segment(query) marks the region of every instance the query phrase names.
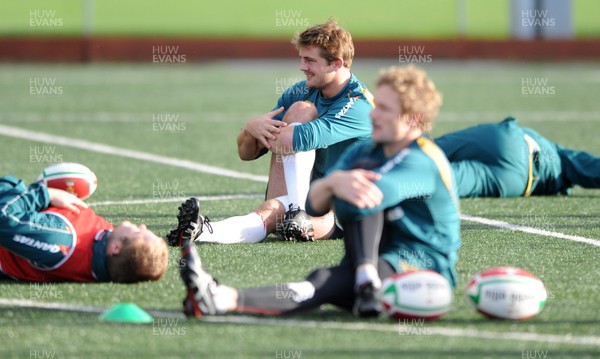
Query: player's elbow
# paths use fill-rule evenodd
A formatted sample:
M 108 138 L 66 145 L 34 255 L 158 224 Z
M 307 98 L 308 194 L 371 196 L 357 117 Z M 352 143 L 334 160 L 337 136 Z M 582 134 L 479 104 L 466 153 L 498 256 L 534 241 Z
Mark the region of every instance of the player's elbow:
M 238 155 L 241 160 L 246 161 L 250 161 L 256 159 L 259 155 L 262 147 L 258 145 L 258 142 L 254 140 L 250 141 L 246 140 L 238 140 Z
M 252 159 L 249 153 L 244 149 L 238 146 L 238 155 L 240 159 L 244 161 L 248 161 Z
M 331 202 L 323 200 L 323 195 L 320 193 L 314 193 L 314 187 L 310 191 L 305 204 L 305 208 L 307 213 L 311 216 L 316 217 L 320 217 L 324 215 L 330 211 Z

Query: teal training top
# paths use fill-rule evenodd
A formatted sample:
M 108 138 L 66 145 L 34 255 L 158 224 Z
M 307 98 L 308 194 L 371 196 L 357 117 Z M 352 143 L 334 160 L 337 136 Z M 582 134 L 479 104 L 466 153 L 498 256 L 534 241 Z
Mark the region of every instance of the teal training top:
M 308 101 L 314 104 L 318 112 L 318 119 L 294 127 L 292 148 L 295 152 L 316 150 L 315 163 L 313 169 L 313 179 L 323 177 L 327 170 L 332 167 L 345 150 L 354 142 L 367 140 L 370 136 L 372 129 L 369 114 L 373 107 L 372 96 L 364 84 L 353 75 L 345 86 L 336 96 L 329 98 L 322 97 L 320 89 L 306 87 L 306 81 L 300 81 L 288 88 L 279 99 L 274 110 L 283 106 L 285 110 L 273 119 L 282 120 L 288 108 L 294 103 L 300 101 Z
M 334 199 L 336 217 L 342 221 L 354 221 L 380 211 L 385 213 L 384 235 L 380 247 L 380 256 L 392 265 L 397 272 L 413 269 L 431 269 L 444 275 L 452 285 L 456 284 L 455 264 L 458 257 L 457 252 L 460 245 L 460 231 L 459 202 L 454 183 L 454 176 L 449 163 L 441 150 L 429 138 L 421 137 L 392 157 L 388 158 L 384 155 L 382 147 L 370 141 L 356 144 L 346 151 L 332 171 L 339 169 L 346 170 L 357 168 L 369 169 L 382 174 L 381 179 L 375 182 L 384 195 L 382 202 L 379 206 L 372 208 L 358 208 L 340 199 Z M 306 211 L 312 211 L 309 202 Z
M 588 153 L 569 149 L 553 143 L 532 129 L 520 127 L 514 118 L 509 117 L 499 123 L 483 124 L 447 134 L 436 139 L 436 144 L 443 150 L 450 161 L 456 176 L 458 190 L 460 197 L 518 197 L 526 194 L 541 195 L 569 194 L 573 185 L 580 185 L 586 188 L 600 188 L 600 159 Z M 529 146 L 525 139 L 526 134 L 534 142 Z
M 514 119 L 509 118 L 497 124 L 483 124 L 447 134 L 435 139 L 436 144 L 442 149 L 451 163 L 457 180 L 458 193 L 460 197 L 514 197 L 521 196 L 525 191 L 528 179 L 529 157 L 529 150 L 522 130 Z
M 582 168 L 586 168 L 592 172 L 597 182 L 600 166 L 600 162 L 597 158 L 590 160 L 592 156 L 586 153 L 570 150 L 554 143 L 545 138 L 535 131 L 529 128 L 523 128 L 523 132 L 531 137 L 538 145 L 539 149 L 535 155 L 533 172 L 534 176 L 532 187 L 532 195 L 570 194 L 574 183 L 584 185 L 586 177 L 585 172 Z M 591 188 L 598 188 L 597 184 L 589 186 Z M 580 180 L 571 182 L 574 177 Z M 581 162 L 577 161 L 577 158 L 581 159 Z

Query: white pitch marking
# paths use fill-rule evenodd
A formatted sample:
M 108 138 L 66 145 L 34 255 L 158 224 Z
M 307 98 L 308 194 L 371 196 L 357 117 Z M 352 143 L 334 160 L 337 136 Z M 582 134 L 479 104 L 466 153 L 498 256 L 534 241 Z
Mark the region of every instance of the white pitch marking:
M 232 324 L 244 324 L 249 325 L 312 328 L 385 332 L 395 333 L 399 331 L 398 324 L 387 324 L 355 322 L 339 322 L 291 319 L 263 318 L 240 316 L 204 316 L 202 321 L 211 323 Z M 590 336 L 575 336 L 568 334 L 560 335 L 520 332 L 509 333 L 503 332 L 483 331 L 475 329 L 431 327 L 431 334 L 449 337 L 466 337 L 497 340 L 513 340 L 517 341 L 551 343 L 600 346 L 600 337 Z M 52 302 L 38 302 L 30 300 L 16 299 L 0 299 L 0 306 L 54 310 L 95 314 L 102 314 L 107 308 Z M 156 311 L 148 310 L 147 312 L 155 317 L 168 318 L 185 318 L 181 312 L 173 311 Z
M 130 158 L 183 168 L 199 172 L 233 178 L 246 179 L 258 182 L 267 182 L 269 177 L 244 173 L 225 169 L 196 162 L 152 154 L 145 152 L 110 146 L 99 143 L 65 137 L 27 130 L 15 127 L 0 125 L 0 134 L 7 136 L 33 141 L 48 143 L 81 149 L 94 152 Z
M 154 199 L 134 200 L 116 201 L 112 201 L 92 202 L 87 204 L 93 207 L 101 206 L 122 205 L 152 204 L 159 203 L 164 203 L 183 202 L 190 197 L 174 197 L 172 198 Z M 231 195 L 226 195 L 204 196 L 195 196 L 201 201 L 218 201 L 223 200 L 244 199 L 263 198 L 265 194 L 235 194 Z
M 104 312 L 107 308 L 88 306 L 83 306 L 75 304 L 71 304 L 55 302 L 39 302 L 31 300 L 19 299 L 10 299 L 0 298 L 0 306 L 5 306 L 22 308 L 26 308 L 45 309 L 54 310 L 69 311 L 83 313 L 100 313 Z
M 480 223 L 485 225 L 517 231 L 550 237 L 564 239 L 589 244 L 600 247 L 600 241 L 593 239 L 550 231 L 519 225 L 511 224 L 506 222 L 462 214 L 461 219 L 463 220 Z
M 247 179 L 259 182 L 267 182 L 269 177 L 248 174 L 185 160 L 156 155 L 148 153 L 114 147 L 82 140 L 72 139 L 65 137 L 36 132 L 8 126 L 0 125 L 0 134 L 18 138 L 68 146 L 96 152 L 143 160 L 184 168 L 200 172 L 241 179 Z M 461 220 L 471 221 L 495 227 L 506 228 L 512 230 L 557 238 L 565 239 L 590 244 L 596 246 L 600 246 L 600 241 L 593 239 L 537 229 L 479 217 L 465 215 L 461 215 Z

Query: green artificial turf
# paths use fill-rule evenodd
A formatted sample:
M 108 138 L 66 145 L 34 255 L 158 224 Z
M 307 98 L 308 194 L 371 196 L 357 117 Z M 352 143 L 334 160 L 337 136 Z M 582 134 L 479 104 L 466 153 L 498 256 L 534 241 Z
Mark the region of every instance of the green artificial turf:
M 92 314 L 0 306 L 0 358 L 19 358 L 45 355 L 66 358 L 95 357 L 268 357 L 336 358 L 359 357 L 445 357 L 468 358 L 493 357 L 519 358 L 544 353 L 549 357 L 597 357 L 600 326 L 599 247 L 463 221 L 458 284 L 452 310 L 438 321 L 421 324 L 421 335 L 402 335 L 396 322 L 384 318 L 361 321 L 331 306 L 293 319 L 319 323 L 310 327 L 285 322 L 241 324 L 232 318 L 226 323 L 157 318 L 154 323 L 143 325 L 105 323 Z M 263 176 L 267 175 L 268 159 L 244 163 L 237 158 L 235 139 L 240 127 L 253 116 L 270 110 L 278 97 L 277 86 L 283 80 L 301 77 L 296 62 L 284 61 L 160 65 L 149 63 L 136 65 L 0 65 L 0 125 L 83 140 Z M 600 66 L 594 64 L 465 63 L 434 61 L 423 65 L 444 94 L 444 105 L 434 129 L 434 136 L 481 122 L 501 121 L 509 113 L 558 143 L 600 154 L 600 104 L 596 99 L 600 84 Z M 0 174 L 11 173 L 31 182 L 49 162 L 34 156 L 41 151 L 50 152 L 62 160 L 87 164 L 99 178 L 98 191 L 88 200 L 98 213 L 115 223 L 126 219 L 145 223 L 163 237 L 174 224 L 180 197 L 247 194 L 250 198 L 204 201 L 202 210 L 214 220 L 248 212 L 260 204 L 265 182 L 226 177 L 110 154 L 16 138 L 0 133 Z M 300 280 L 314 268 L 338 263 L 344 250 L 340 240 L 311 243 L 285 243 L 270 237 L 263 244 L 199 245 L 205 266 L 224 283 L 241 287 Z M 135 284 L 53 284 L 45 287 L 11 282 L 0 282 L 1 299 L 51 302 L 106 308 L 118 302 L 133 302 L 145 309 L 180 312 L 184 289 L 177 272 L 178 250 L 171 249 L 168 273 L 160 282 Z M 496 199 L 461 200 L 462 213 L 535 228 L 596 239 L 600 238 L 598 202 L 600 191 L 576 189 L 571 197 Z M 489 320 L 474 312 L 462 294 L 469 278 L 485 268 L 511 264 L 531 271 L 542 279 L 550 292 L 547 307 L 538 317 L 522 322 Z M 371 88 L 380 67 L 394 64 L 395 59 L 375 62 L 356 61 L 353 70 Z M 554 95 L 545 97 L 522 94 L 523 78 L 547 79 L 547 86 L 554 86 Z M 31 78 L 51 79 L 63 90 L 57 95 L 31 95 Z M 515 332 L 561 336 L 558 342 L 501 339 L 501 335 Z M 590 345 L 566 343 L 568 337 L 593 337 Z M 496 338 L 469 337 L 464 331 L 498 333 Z M 177 126 L 157 128 L 161 116 Z M 327 327 L 331 325 L 369 324 L 377 327 Z M 456 335 L 440 335 L 434 330 L 456 331 Z M 149 201 L 131 205 L 125 201 Z

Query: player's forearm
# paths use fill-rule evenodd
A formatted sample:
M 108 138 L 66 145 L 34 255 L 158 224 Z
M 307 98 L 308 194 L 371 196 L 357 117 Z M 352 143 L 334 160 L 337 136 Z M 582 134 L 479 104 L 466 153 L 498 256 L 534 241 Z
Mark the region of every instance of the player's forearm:
M 247 133 L 246 129 L 242 129 L 239 134 L 237 139 L 238 153 L 241 160 L 248 161 L 253 160 L 257 158 L 262 148 L 256 139 Z
M 7 230 L 12 231 L 17 227 L 23 225 L 24 230 L 31 230 L 26 221 L 21 222 L 20 218 L 32 215 L 48 207 L 50 203 L 50 198 L 46 186 L 41 183 L 33 183 L 28 190 L 21 181 L 14 177 L 2 177 L 0 181 L 0 189 L 2 189 L 2 195 L 0 198 L 0 230 Z
M 326 213 L 331 209 L 331 205 L 333 198 L 334 194 L 333 189 L 333 181 L 330 175 L 324 178 L 317 180 L 312 184 L 309 192 L 308 197 L 307 209 L 311 215 L 315 216 Z
M 9 176 L 0 178 L 0 191 L 2 194 L 0 197 L 0 208 L 7 212 L 14 213 L 30 213 L 40 211 L 46 208 L 50 205 L 50 197 L 47 186 L 40 182 L 33 183 L 27 188 L 22 181 L 12 176 Z
M 294 153 L 293 146 L 293 125 L 282 129 L 275 140 L 269 140 L 270 150 L 273 154 L 282 155 L 289 155 Z

